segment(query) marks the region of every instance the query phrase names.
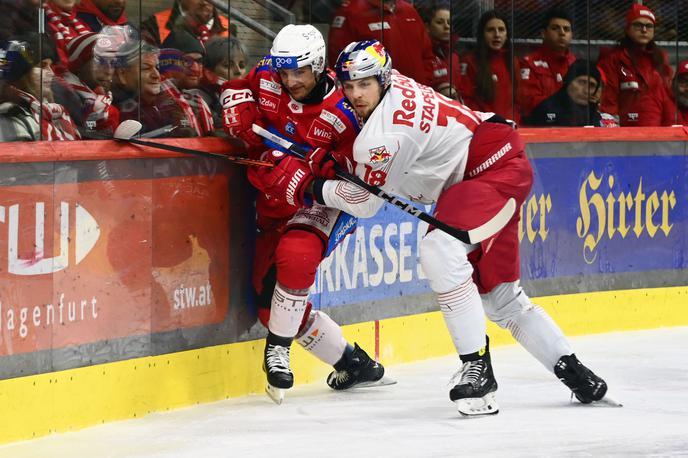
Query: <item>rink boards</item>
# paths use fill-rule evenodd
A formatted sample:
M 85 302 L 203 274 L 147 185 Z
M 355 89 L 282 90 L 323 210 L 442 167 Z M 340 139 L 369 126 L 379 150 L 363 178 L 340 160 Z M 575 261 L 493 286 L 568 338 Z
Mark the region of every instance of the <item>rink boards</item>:
M 251 208 L 247 205 L 242 171 L 216 161 L 182 158 L 104 144 L 99 161 L 87 161 L 90 151 L 48 160 L 59 148 L 52 145 L 43 157 L 33 150 L 32 163 L 21 156 L 0 171 L 0 360 L 0 442 L 24 439 L 191 404 L 262 391 L 262 329 L 255 325 L 255 310 L 247 290 Z M 590 129 L 563 133 L 524 130 L 535 171 L 535 188 L 521 210 L 521 266 L 524 286 L 570 335 L 688 324 L 687 247 L 688 211 L 686 136 L 682 129 L 659 129 L 653 142 L 621 128 L 615 138 L 580 140 L 591 136 Z M 374 218 L 363 222 L 321 266 L 313 293 L 313 303 L 344 324 L 347 338 L 360 344 L 387 365 L 451 353 L 453 349 L 417 259 L 417 247 L 426 227 L 396 209 L 386 208 Z M 293 365 L 299 384 L 323 379 L 330 369 L 295 349 Z M 494 346 L 511 342 L 510 337 L 491 326 L 490 333 Z M 220 141 L 197 141 L 193 147 L 222 152 Z

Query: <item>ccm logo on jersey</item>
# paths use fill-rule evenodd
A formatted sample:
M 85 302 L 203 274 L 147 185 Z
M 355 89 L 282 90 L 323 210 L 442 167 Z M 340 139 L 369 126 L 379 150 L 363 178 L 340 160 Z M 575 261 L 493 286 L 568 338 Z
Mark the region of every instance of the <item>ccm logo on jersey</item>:
M 276 113 L 280 103 L 280 100 L 276 97 L 267 94 L 263 94 L 259 99 L 259 103 L 261 107 L 266 111 L 272 112 Z
M 315 119 L 311 125 L 310 129 L 306 137 L 315 141 L 328 143 L 333 141 L 333 133 L 331 129 L 324 123 L 320 119 Z
M 232 107 L 241 103 L 250 102 L 254 101 L 253 94 L 249 89 L 239 90 L 227 89 L 222 95 L 222 107 L 227 108 Z

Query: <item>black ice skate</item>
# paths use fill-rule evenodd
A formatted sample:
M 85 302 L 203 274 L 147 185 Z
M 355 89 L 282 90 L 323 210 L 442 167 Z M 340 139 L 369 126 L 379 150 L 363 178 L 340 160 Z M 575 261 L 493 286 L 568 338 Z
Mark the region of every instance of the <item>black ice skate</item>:
M 327 383 L 333 390 L 345 390 L 354 386 L 368 386 L 381 382 L 385 371 L 383 366 L 368 356 L 366 352 L 359 347 L 358 344 L 354 344 L 353 350 L 346 350 L 341 359 L 334 365 L 335 371 L 329 374 L 327 379 Z M 379 383 L 380 384 L 390 384 L 395 382 L 387 380 L 387 383 Z
M 281 404 L 284 398 L 284 390 L 292 387 L 294 382 L 293 374 L 290 369 L 290 346 L 292 342 L 292 338 L 284 338 L 268 332 L 264 354 L 264 362 L 263 369 L 266 373 L 267 379 L 266 393 L 278 404 Z
M 486 350 L 484 355 L 480 356 L 476 353 L 475 359 L 464 361 L 461 368 L 452 378 L 451 384 L 458 378 L 458 383 L 449 391 L 450 400 L 456 403 L 460 414 L 467 416 L 472 416 L 497 414 L 499 410 L 495 393 L 498 387 L 491 365 L 489 350 Z M 464 355 L 463 359 L 468 358 Z
M 604 380 L 596 375 L 578 360 L 575 354 L 562 356 L 554 366 L 554 373 L 572 392 L 579 401 L 584 404 L 588 404 L 594 401 L 601 401 L 607 392 L 607 386 Z

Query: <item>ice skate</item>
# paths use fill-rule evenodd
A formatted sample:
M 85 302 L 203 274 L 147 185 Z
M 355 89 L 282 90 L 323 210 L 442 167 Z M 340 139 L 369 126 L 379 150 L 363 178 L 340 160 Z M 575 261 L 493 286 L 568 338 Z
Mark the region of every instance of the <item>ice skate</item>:
M 386 385 L 396 383 L 395 381 L 384 377 L 384 367 L 380 364 L 368 356 L 366 352 L 359 347 L 358 344 L 354 344 L 354 348 L 350 353 L 346 351 L 342 359 L 335 364 L 335 371 L 329 374 L 327 379 L 327 383 L 333 390 L 345 390 L 355 386 L 359 387 L 379 385 Z
M 495 393 L 498 387 L 491 365 L 489 353 L 487 353 L 478 359 L 464 362 L 462 366 L 452 378 L 451 384 L 458 378 L 458 383 L 451 389 L 449 394 L 451 401 L 456 402 L 459 413 L 465 416 L 492 415 L 498 413 L 499 409 Z
M 280 337 L 270 333 L 266 339 L 266 344 L 264 354 L 264 363 L 263 368 L 266 373 L 267 379 L 266 393 L 277 405 L 281 404 L 284 398 L 284 391 L 292 387 L 294 382 L 293 375 L 290 369 L 290 347 L 292 339 Z
M 572 391 L 572 395 L 576 397 L 581 403 L 586 404 L 597 402 L 613 406 L 622 406 L 622 404 L 606 396 L 607 390 L 607 385 L 604 380 L 596 375 L 578 360 L 575 354 L 562 356 L 554 367 L 554 374 Z

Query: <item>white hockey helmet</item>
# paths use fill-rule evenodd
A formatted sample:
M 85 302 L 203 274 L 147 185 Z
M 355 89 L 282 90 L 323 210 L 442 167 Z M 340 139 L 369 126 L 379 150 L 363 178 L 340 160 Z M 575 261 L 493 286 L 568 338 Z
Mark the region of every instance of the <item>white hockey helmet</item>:
M 325 61 L 326 49 L 325 42 L 321 33 L 312 25 L 297 25 L 289 24 L 282 28 L 273 41 L 272 47 L 270 51 L 272 67 L 276 70 L 283 69 L 294 69 L 304 67 L 310 65 L 315 74 L 321 74 L 325 68 Z
M 391 57 L 386 51 L 383 45 L 378 40 L 365 40 L 367 41 L 354 42 L 350 43 L 340 54 L 335 65 L 335 69 L 339 81 L 356 80 L 374 76 L 385 90 L 391 83 L 392 64 Z

